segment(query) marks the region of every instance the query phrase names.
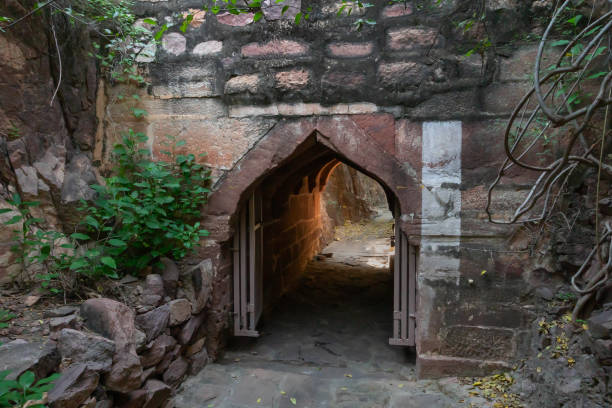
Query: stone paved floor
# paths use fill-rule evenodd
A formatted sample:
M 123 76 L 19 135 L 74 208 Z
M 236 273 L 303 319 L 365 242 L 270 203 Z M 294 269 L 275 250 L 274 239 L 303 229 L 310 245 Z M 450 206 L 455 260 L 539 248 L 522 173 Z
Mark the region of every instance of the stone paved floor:
M 382 242 L 361 245 L 356 256 L 351 255 L 351 251 L 335 242 L 332 246 L 334 256 L 311 262 L 301 284 L 292 294 L 281 299 L 277 308 L 265 320 L 261 326 L 261 337 L 257 339 L 240 339 L 229 347 L 223 359 L 207 366 L 204 370 L 184 383 L 174 401 L 175 408 L 213 407 L 224 408 L 294 407 L 383 408 L 433 408 L 487 406 L 480 398 L 469 398 L 467 388 L 456 379 L 437 381 L 417 381 L 415 377 L 414 351 L 406 348 L 388 346 L 388 338 L 391 331 L 392 291 L 392 277 L 388 269 L 368 266 L 364 254 L 380 257 L 379 251 L 387 252 L 389 248 Z

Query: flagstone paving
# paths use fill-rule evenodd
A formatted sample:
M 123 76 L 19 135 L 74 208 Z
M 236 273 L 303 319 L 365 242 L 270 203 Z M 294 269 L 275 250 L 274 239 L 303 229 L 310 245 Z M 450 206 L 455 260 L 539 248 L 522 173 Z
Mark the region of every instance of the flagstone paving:
M 380 251 L 388 251 L 380 242 L 370 245 L 362 245 L 355 257 L 351 258 L 350 251 L 335 242 L 333 248 L 339 255 L 311 262 L 298 287 L 280 300 L 275 310 L 265 316 L 261 326 L 261 337 L 237 339 L 228 348 L 221 360 L 209 365 L 198 374 L 184 382 L 173 402 L 176 408 L 212 407 L 221 408 L 301 407 L 306 408 L 415 408 L 482 407 L 488 406 L 482 398 L 469 396 L 469 389 L 456 379 L 416 381 L 414 349 L 389 346 L 388 341 L 392 325 L 392 276 L 387 268 L 373 267 L 364 262 L 364 251 L 373 251 L 370 255 L 380 257 Z

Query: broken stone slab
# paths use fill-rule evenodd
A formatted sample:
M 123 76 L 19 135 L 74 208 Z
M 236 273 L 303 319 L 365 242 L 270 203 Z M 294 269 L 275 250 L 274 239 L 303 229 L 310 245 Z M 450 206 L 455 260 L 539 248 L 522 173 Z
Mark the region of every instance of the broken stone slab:
M 170 315 L 170 308 L 168 304 L 166 304 L 146 313 L 136 316 L 136 326 L 145 333 L 147 341 L 148 342 L 158 337 L 168 326 Z
M 170 311 L 169 322 L 169 326 L 172 327 L 179 325 L 187 321 L 191 316 L 192 307 L 190 302 L 186 299 L 178 299 L 172 301 L 168 303 Z
M 146 382 L 144 389 L 146 392 L 146 400 L 143 408 L 158 408 L 162 406 L 169 398 L 171 394 L 171 388 L 167 385 L 159 380 L 151 379 Z
M 54 372 L 60 364 L 60 355 L 55 344 L 51 342 L 42 343 L 36 342 L 29 343 L 24 340 L 15 340 L 0 347 L 0 371 L 9 370 L 6 380 L 16 380 L 20 375 L 26 371 L 30 371 L 34 372 L 37 378 L 43 378 Z
M 202 338 L 201 338 L 191 345 L 186 348 L 185 355 L 186 357 L 190 357 L 199 352 L 202 350 L 205 344 L 206 338 L 204 337 Z
M 167 352 L 160 363 L 156 367 L 156 374 L 164 374 L 168 369 L 170 365 L 174 360 L 180 356 L 182 350 L 182 346 L 177 344 L 171 351 Z
M 75 313 L 80 309 L 76 306 L 62 306 L 57 308 L 49 310 L 45 310 L 43 313 L 43 317 L 46 318 L 55 318 L 67 316 Z
M 73 363 L 81 363 L 86 365 L 90 370 L 103 372 L 107 372 L 111 369 L 115 347 L 115 343 L 104 337 L 67 328 L 60 331 L 58 342 L 58 348 L 62 359 L 67 358 L 71 359 Z
M 146 400 L 146 391 L 142 389 L 137 390 L 133 391 L 126 394 L 120 395 L 116 398 L 115 405 L 113 406 L 120 408 L 142 408 L 142 407 Z
M 61 374 L 58 380 L 55 381 L 54 386 L 48 393 L 48 401 L 52 408 L 76 408 L 86 401 L 96 388 L 99 381 L 99 374 L 87 368 L 86 364 L 74 364 Z

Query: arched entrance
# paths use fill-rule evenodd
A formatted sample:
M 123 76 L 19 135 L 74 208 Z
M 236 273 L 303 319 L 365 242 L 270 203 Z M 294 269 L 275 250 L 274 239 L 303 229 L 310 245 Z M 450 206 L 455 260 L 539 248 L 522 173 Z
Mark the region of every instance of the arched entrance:
M 420 193 L 415 182 L 417 175 L 407 164 L 400 162 L 379 143 L 368 135 L 351 120 L 343 116 L 297 122 L 281 122 L 252 149 L 225 178 L 210 200 L 208 214 L 230 214 L 227 233 L 232 253 L 233 274 L 234 336 L 257 336 L 257 323 L 265 303 L 266 296 L 282 293 L 291 284 L 292 274 L 285 271 L 290 270 L 298 274 L 318 249 L 317 243 L 316 206 L 312 205 L 324 187 L 333 168 L 340 162 L 346 163 L 378 181 L 384 188 L 396 220 L 396 258 L 394 274 L 394 307 L 389 319 L 393 319 L 393 332 L 389 333 L 391 345 L 415 345 L 416 273 L 416 241 L 409 238 L 418 236 L 420 229 L 407 213 L 420 212 Z M 287 219 L 304 219 L 304 215 L 313 220 L 293 226 L 286 223 Z M 266 279 L 265 274 L 278 274 L 281 279 Z M 272 287 L 265 287 L 263 282 L 275 282 Z

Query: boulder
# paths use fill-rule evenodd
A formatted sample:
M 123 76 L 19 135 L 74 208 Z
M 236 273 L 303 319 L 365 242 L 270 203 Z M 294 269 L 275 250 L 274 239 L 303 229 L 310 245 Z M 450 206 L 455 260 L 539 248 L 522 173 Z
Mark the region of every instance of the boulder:
M 162 335 L 147 345 L 147 351 L 141 355 L 141 365 L 145 368 L 157 365 L 164 357 L 164 356 L 174 348 L 176 344 L 176 341 L 172 336 Z
M 191 316 L 191 312 L 192 308 L 191 304 L 188 300 L 184 299 L 179 299 L 169 302 L 168 304 L 170 311 L 169 322 L 169 326 L 173 327 L 181 324 L 188 320 Z
M 204 367 L 208 364 L 209 358 L 206 348 L 203 348 L 202 350 L 195 354 L 190 358 L 191 362 L 189 370 L 189 375 L 194 375 L 201 371 Z
M 115 354 L 112 367 L 105 380 L 105 385 L 110 390 L 125 393 L 127 393 L 137 389 L 140 387 L 143 370 L 139 358 L 135 353 L 128 352 Z
M 176 297 L 177 290 L 179 277 L 179 270 L 175 262 L 168 258 L 165 257 L 160 259 L 161 266 L 159 267 L 161 274 L 163 282 L 164 288 L 165 293 L 172 298 Z
M 205 319 L 205 313 L 201 313 L 191 317 L 189 321 L 182 327 L 181 331 L 178 336 L 178 339 L 181 344 L 189 344 L 192 340 L 194 335 L 201 326 Z
M 10 370 L 10 372 L 5 379 L 12 380 L 17 379 L 20 375 L 26 371 L 31 371 L 35 373 L 37 378 L 43 378 L 54 372 L 60 364 L 60 355 L 55 344 L 51 342 L 40 343 L 36 342 L 29 343 L 24 340 L 15 340 L 4 345 L 0 346 L 0 371 Z
M 197 265 L 185 274 L 181 276 L 182 288 L 184 294 L 192 304 L 193 310 L 192 309 L 193 314 L 198 314 L 205 308 L 209 300 L 211 294 L 214 275 L 214 271 L 213 264 L 211 259 L 206 259 Z
M 87 368 L 86 364 L 74 364 L 61 374 L 60 378 L 55 382 L 54 387 L 48 392 L 48 399 L 49 403 L 52 408 L 76 408 L 86 401 L 98 385 L 99 378 L 99 374 Z
M 81 315 L 87 328 L 112 340 L 116 343 L 117 350 L 119 350 L 133 345 L 134 333 L 135 328 L 134 321 L 134 312 L 126 305 L 117 301 L 105 298 L 98 298 L 94 299 L 89 299 L 82 304 L 80 310 Z
M 611 338 L 612 330 L 612 310 L 607 310 L 603 312 L 591 317 L 588 321 L 589 332 L 592 338 L 597 339 L 606 339 Z
M 115 343 L 104 337 L 71 329 L 62 329 L 59 335 L 58 342 L 58 347 L 61 357 L 71 359 L 73 363 L 79 363 L 86 364 L 89 369 L 94 371 L 107 372 L 111 369 L 115 347 Z
M 149 342 L 159 336 L 168 326 L 170 315 L 170 307 L 166 304 L 144 314 L 136 316 L 136 324 L 140 330 L 144 332 L 146 336 L 146 341 Z
M 189 367 L 189 363 L 184 357 L 180 356 L 175 360 L 170 363 L 166 371 L 164 372 L 163 377 L 164 382 L 173 386 L 177 385 L 186 373 Z
M 143 407 L 146 408 L 158 408 L 162 406 L 169 398 L 171 394 L 171 388 L 163 382 L 157 380 L 151 379 L 146 382 L 144 389 L 146 392 L 146 401 Z
M 186 349 L 185 354 L 186 357 L 190 357 L 197 353 L 199 353 L 203 348 L 205 344 L 206 338 L 204 337 L 202 338 L 201 338 L 191 345 L 187 347 L 187 351 Z
M 115 345 L 115 353 L 113 357 L 113 364 L 109 373 L 106 377 L 105 384 L 109 390 L 125 393 L 132 391 L 140 387 L 140 380 L 142 373 L 142 367 L 134 345 L 135 330 L 134 319 L 134 314 L 125 304 L 109 299 L 102 298 L 98 299 L 89 299 L 81 305 L 81 314 L 88 328 L 114 341 Z

